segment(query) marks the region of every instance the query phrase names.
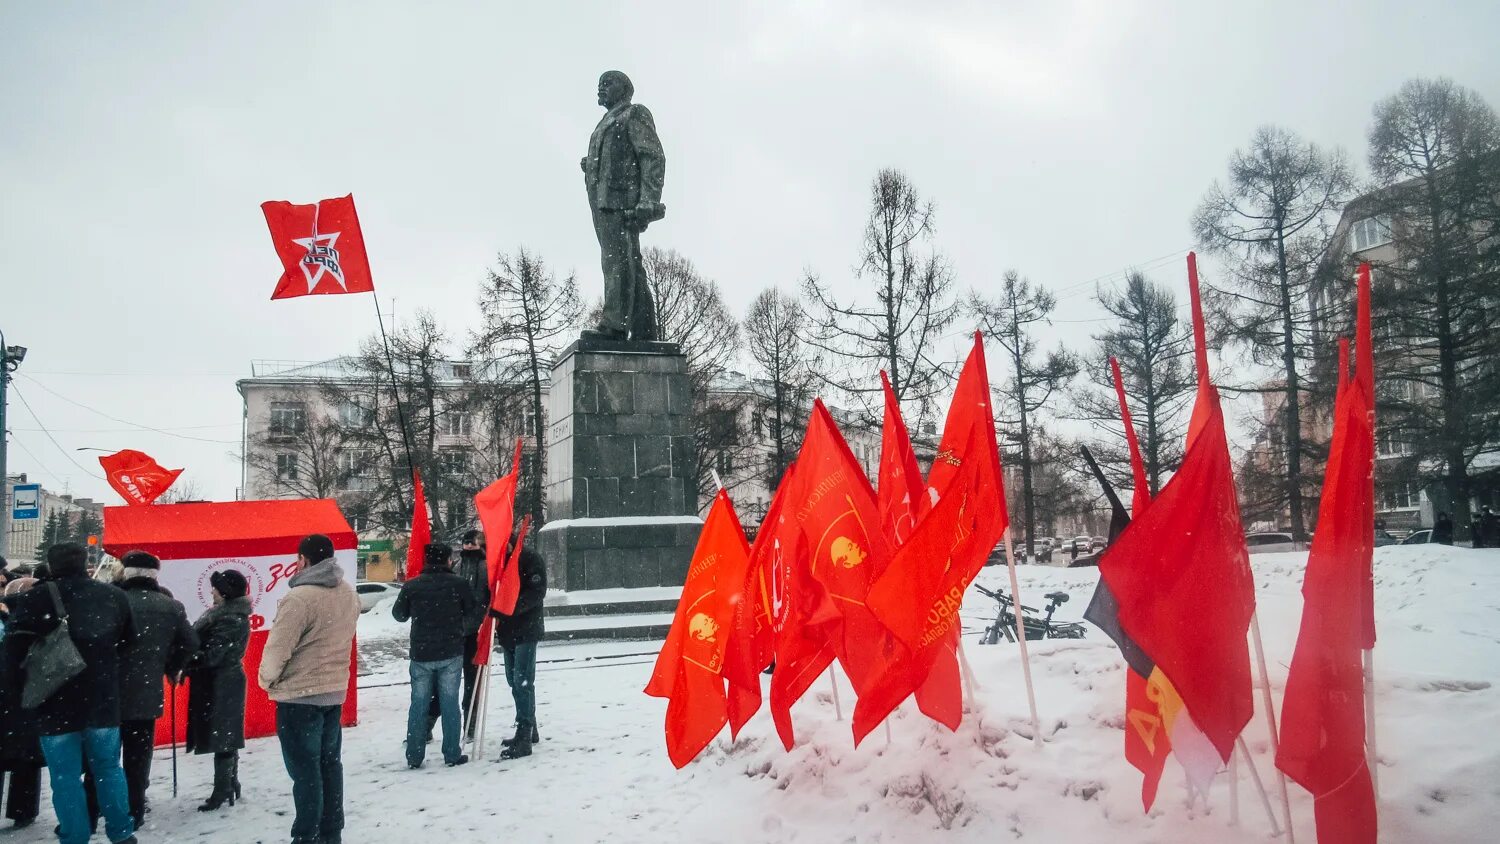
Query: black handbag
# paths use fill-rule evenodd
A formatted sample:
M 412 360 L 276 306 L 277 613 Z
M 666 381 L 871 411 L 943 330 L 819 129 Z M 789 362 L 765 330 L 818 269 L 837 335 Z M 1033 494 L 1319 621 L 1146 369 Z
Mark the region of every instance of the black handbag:
M 67 614 L 62 604 L 59 591 L 54 583 L 49 582 L 44 585 L 49 592 L 59 623 L 53 630 L 38 638 L 31 646 L 22 664 L 25 675 L 21 704 L 24 709 L 35 709 L 59 691 L 62 687 L 85 669 L 86 664 L 71 638 Z

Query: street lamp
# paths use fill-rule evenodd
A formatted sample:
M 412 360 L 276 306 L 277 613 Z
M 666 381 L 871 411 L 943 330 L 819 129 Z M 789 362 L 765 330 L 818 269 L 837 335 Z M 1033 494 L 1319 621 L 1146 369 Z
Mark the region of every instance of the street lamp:
M 0 483 L 7 494 L 0 496 L 0 527 L 0 552 L 9 552 L 9 523 L 12 504 L 9 493 L 10 488 L 7 464 L 8 438 L 8 431 L 6 427 L 6 411 L 8 386 L 13 373 L 26 357 L 27 348 L 23 346 L 12 346 L 6 342 L 3 330 L 0 331 L 0 360 L 4 362 L 0 369 Z

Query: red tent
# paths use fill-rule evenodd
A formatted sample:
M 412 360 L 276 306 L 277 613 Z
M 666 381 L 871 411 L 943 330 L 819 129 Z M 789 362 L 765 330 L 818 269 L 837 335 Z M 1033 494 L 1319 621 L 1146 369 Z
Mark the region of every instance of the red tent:
M 248 739 L 275 733 L 275 708 L 256 680 L 261 657 L 280 600 L 288 590 L 288 581 L 297 571 L 297 546 L 306 535 L 320 533 L 331 537 L 337 562 L 352 585 L 356 576 L 355 535 L 333 500 L 321 499 L 105 507 L 105 550 L 118 558 L 135 549 L 150 552 L 163 561 L 159 581 L 186 609 L 189 620 L 195 620 L 212 604 L 209 578 L 215 571 L 236 567 L 250 583 L 252 633 L 244 661 L 247 684 L 245 731 Z M 349 691 L 341 720 L 346 727 L 357 723 L 355 649 L 351 649 Z M 182 739 L 186 717 L 187 689 L 184 683 L 177 702 L 177 738 Z M 166 716 L 157 722 L 157 744 L 171 740 Z

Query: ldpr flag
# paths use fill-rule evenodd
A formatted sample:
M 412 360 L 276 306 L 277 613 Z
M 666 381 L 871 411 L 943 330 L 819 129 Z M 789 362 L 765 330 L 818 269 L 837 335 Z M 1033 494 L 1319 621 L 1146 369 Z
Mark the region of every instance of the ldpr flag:
M 343 197 L 324 199 L 310 205 L 297 205 L 284 201 L 267 201 L 261 206 L 269 228 L 273 244 L 284 269 L 271 296 L 272 300 L 312 295 L 372 292 L 374 288 L 362 233 L 351 194 Z
M 749 560 L 749 547 L 726 490 L 720 489 L 704 522 L 670 630 L 644 693 L 669 700 L 665 720 L 665 735 L 669 758 L 678 769 L 690 762 L 712 741 L 728 720 L 723 675 L 725 649 L 733 625 L 734 598 L 743 585 Z
M 184 470 L 180 469 L 166 469 L 145 453 L 135 450 L 128 449 L 98 458 L 108 483 L 129 505 L 149 505 L 166 492 Z
M 520 528 L 517 532 L 509 554 L 493 591 L 493 597 L 489 610 L 508 616 L 515 613 L 520 594 L 521 585 L 520 574 L 520 560 L 531 523 L 531 515 L 527 514 L 523 518 Z M 488 658 L 476 664 L 487 664 Z M 481 643 L 485 640 L 481 634 Z
M 1234 742 L 1253 712 L 1247 633 L 1254 606 L 1254 589 L 1241 525 L 1223 417 L 1217 392 L 1209 379 L 1195 256 L 1188 258 L 1199 386 L 1183 464 L 1148 507 L 1100 557 L 1100 574 L 1117 602 L 1119 623 L 1170 685 L 1157 684 L 1158 695 L 1171 704 L 1179 699 L 1187 712 L 1172 715 L 1168 730 L 1173 748 L 1198 787 L 1206 786 L 1221 760 L 1227 762 Z M 1194 740 L 1188 725 L 1200 730 L 1212 752 Z
M 426 546 L 432 541 L 430 517 L 427 506 L 424 490 L 419 471 L 413 471 L 414 499 L 410 534 L 407 555 L 405 579 L 410 580 L 419 576 L 424 566 Z
M 514 525 L 514 501 L 518 485 L 522 451 L 522 440 L 518 438 L 514 447 L 510 471 L 474 496 L 475 510 L 486 538 L 486 577 L 492 604 L 496 595 L 505 562 L 503 555 Z M 487 665 L 493 648 L 493 619 L 487 612 L 476 635 L 478 645 L 474 659 L 474 665 Z M 515 587 L 519 595 L 519 582 Z
M 1374 437 L 1371 400 L 1367 392 L 1374 378 L 1365 378 L 1372 361 L 1361 353 L 1353 380 L 1344 379 L 1335 400 L 1334 427 L 1315 532 L 1304 577 L 1302 620 L 1283 699 L 1277 767 L 1313 794 L 1317 835 L 1319 842 L 1376 842 L 1377 810 L 1365 746 L 1366 731 L 1361 653 L 1366 630 L 1364 576 L 1373 557 L 1373 485 Z M 1359 318 L 1356 348 L 1368 349 L 1369 267 L 1361 265 L 1357 298 Z
M 773 496 L 751 549 L 745 579 L 741 586 L 733 617 L 733 627 L 726 650 L 723 674 L 727 684 L 727 708 L 732 737 L 737 737 L 739 731 L 762 704 L 761 673 L 771 662 L 774 654 L 771 579 L 780 562 L 781 544 L 778 528 L 782 523 L 782 505 L 787 487 L 785 480 L 794 469 L 794 464 L 783 473 L 783 482 Z
M 898 400 L 886 373 L 882 370 L 881 377 L 885 401 L 877 498 L 883 532 L 891 548 L 897 548 L 913 531 L 924 489 L 922 476 Z M 938 652 L 915 693 L 919 709 L 930 718 L 954 730 L 960 725 L 963 712 L 962 687 L 956 651 L 958 638 L 956 629 L 949 648 Z M 881 705 L 875 708 L 886 710 L 877 716 L 871 709 L 878 698 L 870 698 L 863 711 L 864 717 L 885 717 L 890 710 Z M 860 736 L 861 710 L 856 709 L 856 734 Z M 910 663 L 907 671 L 921 671 L 920 667 Z M 909 679 L 896 684 L 902 688 L 909 684 Z M 889 693 L 897 693 L 901 688 L 892 688 Z

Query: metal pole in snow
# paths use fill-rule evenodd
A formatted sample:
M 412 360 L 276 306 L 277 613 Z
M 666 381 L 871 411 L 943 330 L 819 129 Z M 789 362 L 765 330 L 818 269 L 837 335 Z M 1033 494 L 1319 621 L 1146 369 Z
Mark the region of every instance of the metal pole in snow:
M 1252 782 L 1259 795 L 1273 832 L 1273 837 L 1279 837 L 1282 831 L 1276 817 L 1268 794 L 1261 779 L 1254 761 L 1244 741 L 1243 736 L 1238 736 L 1236 740 L 1239 751 L 1244 758 L 1249 770 Z
M 1251 619 L 1251 632 L 1262 690 L 1263 701 L 1270 737 L 1273 759 L 1279 752 L 1279 733 L 1276 719 L 1257 613 L 1253 611 Z M 1295 844 L 1295 836 L 1292 826 L 1289 798 L 1285 774 L 1277 767 L 1278 784 L 1289 841 Z M 1256 772 L 1252 761 L 1252 773 Z
M 832 697 L 836 712 L 836 720 L 842 721 L 843 717 L 838 685 L 836 678 L 836 673 L 833 665 L 829 665 L 828 674 L 832 691 Z
M 1231 750 L 1230 767 L 1231 776 L 1230 785 L 1230 825 L 1238 828 L 1240 819 L 1239 804 L 1239 781 L 1240 777 L 1239 764 L 1239 751 L 1237 746 Z
M 1015 564 L 1010 526 L 1007 526 L 1004 535 L 1004 544 L 1012 596 L 1016 630 L 1022 665 L 1024 679 L 1034 734 L 1034 743 L 1039 749 L 1042 745 L 1042 738 L 1029 661 L 1029 655 L 1024 627 L 1024 615 Z
M 1374 672 L 1373 649 L 1365 649 L 1363 653 L 1363 661 L 1367 764 L 1370 774 L 1375 798 L 1378 804 L 1379 798 L 1378 767 L 1378 753 L 1376 739 L 1374 689 Z

